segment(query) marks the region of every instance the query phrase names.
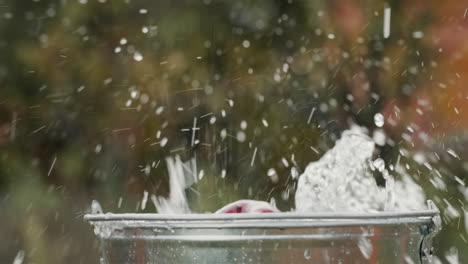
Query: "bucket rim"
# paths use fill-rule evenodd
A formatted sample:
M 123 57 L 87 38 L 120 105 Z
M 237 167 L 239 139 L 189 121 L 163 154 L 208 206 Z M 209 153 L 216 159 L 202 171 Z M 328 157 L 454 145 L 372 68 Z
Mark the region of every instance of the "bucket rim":
M 166 221 L 179 221 L 190 222 L 213 221 L 232 221 L 255 220 L 342 220 L 368 220 L 403 219 L 413 218 L 414 219 L 431 219 L 439 214 L 438 210 L 430 209 L 432 210 L 424 210 L 401 212 L 386 212 L 364 213 L 297 213 L 293 212 L 271 213 L 251 213 L 229 214 L 168 214 L 146 213 L 130 213 L 116 214 L 112 213 L 98 214 L 85 214 L 83 219 L 89 222 L 128 221 L 147 221 L 151 222 Z
M 138 228 L 136 227 L 148 228 L 160 226 L 175 228 L 203 229 L 212 228 L 279 228 L 302 227 L 323 227 L 368 226 L 395 225 L 407 224 L 426 225 L 433 226 L 435 231 L 441 229 L 440 211 L 432 200 L 427 200 L 427 209 L 410 211 L 389 212 L 354 213 L 327 212 L 305 213 L 293 212 L 265 213 L 214 214 L 216 213 L 202 214 L 169 214 L 147 213 L 127 213 L 121 214 L 103 213 L 101 208 L 93 213 L 84 215 L 84 220 L 95 226 L 100 225 L 109 226 L 116 225 L 122 228 Z
M 423 211 L 388 213 L 350 214 L 326 213 L 319 214 L 307 213 L 274 213 L 252 214 L 183 214 L 179 215 L 157 214 L 88 214 L 84 216 L 85 220 L 94 226 L 116 229 L 166 229 L 170 230 L 177 229 L 203 230 L 208 229 L 269 229 L 326 228 L 333 228 L 367 226 L 405 226 L 422 225 L 433 226 L 435 218 L 439 217 L 439 212 L 434 210 L 427 210 Z

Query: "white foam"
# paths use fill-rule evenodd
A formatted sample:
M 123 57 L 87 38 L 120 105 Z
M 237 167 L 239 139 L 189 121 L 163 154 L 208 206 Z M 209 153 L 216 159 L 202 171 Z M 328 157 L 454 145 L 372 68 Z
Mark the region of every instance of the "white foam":
M 178 155 L 174 158 L 170 157 L 166 158 L 169 176 L 169 188 L 170 192 L 168 198 L 165 197 L 152 195 L 151 199 L 158 212 L 158 213 L 169 214 L 178 214 L 191 213 L 185 192 L 186 188 L 190 186 L 199 179 L 198 178 L 195 159 L 190 160 L 187 162 L 183 163 Z
M 373 165 L 372 158 L 375 146 L 373 141 L 362 128 L 354 127 L 352 129 L 344 131 L 341 137 L 333 148 L 326 152 L 320 160 L 310 163 L 299 178 L 295 199 L 297 212 L 366 212 L 389 211 L 401 211 L 425 208 L 424 203 L 424 195 L 421 187 L 414 183 L 408 175 L 402 174 L 402 181 L 395 181 L 387 170 L 383 168 L 384 164 L 379 163 L 379 170 L 386 181 L 386 188 L 377 186 L 375 179 L 368 166 Z

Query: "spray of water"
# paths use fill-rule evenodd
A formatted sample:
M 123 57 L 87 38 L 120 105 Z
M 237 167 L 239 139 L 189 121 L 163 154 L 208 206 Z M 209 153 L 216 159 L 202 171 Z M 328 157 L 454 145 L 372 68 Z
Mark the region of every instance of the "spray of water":
M 349 130 L 344 131 L 341 138 L 332 149 L 327 152 L 320 160 L 310 163 L 299 178 L 295 199 L 297 212 L 367 212 L 390 211 L 403 211 L 419 209 L 423 209 L 425 199 L 422 189 L 407 175 L 402 174 L 402 181 L 396 181 L 385 168 L 385 164 L 382 159 L 372 160 L 375 147 L 374 141 L 366 134 L 364 128 L 354 127 Z M 380 172 L 386 181 L 386 187 L 378 186 L 372 173 L 372 169 Z
M 151 195 L 151 199 L 158 213 L 169 214 L 178 214 L 191 213 L 185 192 L 186 188 L 190 186 L 198 180 L 195 159 L 190 160 L 184 163 L 178 155 L 175 158 L 169 157 L 166 160 L 169 176 L 169 187 L 170 193 L 168 197 Z

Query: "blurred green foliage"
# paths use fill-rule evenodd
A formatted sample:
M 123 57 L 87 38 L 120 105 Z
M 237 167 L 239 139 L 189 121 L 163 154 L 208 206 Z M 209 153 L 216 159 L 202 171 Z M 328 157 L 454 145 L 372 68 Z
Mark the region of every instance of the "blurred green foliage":
M 441 260 L 451 247 L 457 247 L 461 263 L 468 262 L 465 204 L 468 197 L 466 156 L 468 143 L 466 110 L 468 62 L 467 6 L 460 1 L 378 1 L 360 0 L 330 1 L 241 1 L 191 0 L 169 1 L 132 0 L 0 0 L 0 206 L 4 220 L 0 228 L 0 263 L 11 263 L 19 250 L 25 250 L 27 263 L 98 263 L 98 247 L 90 227 L 81 219 L 93 199 L 99 200 L 107 212 L 140 212 L 139 205 L 144 190 L 159 195 L 168 195 L 165 157 L 179 155 L 185 160 L 195 157 L 198 169 L 204 172 L 203 179 L 187 192 L 194 212 L 214 211 L 228 202 L 243 198 L 266 200 L 273 198 L 282 211 L 294 207 L 295 180 L 291 176 L 291 166 L 302 169 L 311 161 L 317 160 L 349 125 L 356 124 L 376 130 L 372 116 L 380 111 L 387 119 L 384 130 L 388 140 L 378 153 L 389 164 L 404 162 L 414 177 L 444 212 L 444 229 L 436 242 L 436 252 Z M 391 35 L 386 39 L 382 36 L 384 7 L 391 7 Z M 413 159 L 415 153 L 423 153 L 432 169 L 417 160 Z M 272 181 L 267 172 L 271 167 L 277 171 L 279 181 Z M 148 205 L 144 212 L 151 212 L 155 209 Z M 446 152 L 453 149 L 459 158 Z M 194 121 L 198 130 L 192 136 Z

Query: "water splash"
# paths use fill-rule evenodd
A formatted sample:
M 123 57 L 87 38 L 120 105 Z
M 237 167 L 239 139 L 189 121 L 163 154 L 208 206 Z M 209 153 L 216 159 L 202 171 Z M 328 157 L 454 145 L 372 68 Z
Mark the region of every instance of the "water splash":
M 109 238 L 114 230 L 113 226 L 112 228 L 108 225 L 104 223 L 94 223 L 93 226 L 95 235 L 102 238 Z M 91 204 L 91 214 L 104 214 L 104 212 L 101 205 L 100 204 L 97 200 L 93 200 Z M 108 213 L 106 214 L 110 214 L 112 213 Z
M 174 158 L 170 157 L 166 158 L 169 176 L 169 188 L 170 192 L 169 197 L 165 197 L 152 195 L 151 199 L 158 212 L 158 213 L 169 214 L 182 214 L 192 212 L 190 210 L 185 192 L 186 188 L 198 181 L 198 177 L 195 159 L 194 158 L 186 162 L 182 162 L 178 155 Z
M 458 251 L 455 247 L 451 247 L 449 251 L 445 253 L 445 258 L 449 264 L 460 264 L 458 253 Z
M 25 252 L 23 250 L 19 250 L 17 254 L 14 260 L 13 259 L 13 264 L 22 264 L 24 260 L 25 256 Z
M 298 186 L 295 199 L 297 212 L 367 212 L 390 211 L 404 211 L 424 208 L 424 195 L 421 188 L 411 180 L 410 176 L 402 173 L 402 181 L 395 181 L 384 166 L 383 160 L 372 161 L 372 157 L 375 147 L 373 140 L 358 126 L 343 132 L 341 139 L 337 141 L 335 146 L 330 150 L 318 161 L 310 163 L 304 172 L 299 178 Z M 386 187 L 384 188 L 378 186 L 369 167 L 376 167 L 386 181 Z
M 91 213 L 94 214 L 103 214 L 103 210 L 100 204 L 97 200 L 93 200 L 91 204 Z
M 95 235 L 98 237 L 106 239 L 110 237 L 112 235 L 113 231 L 119 228 L 118 226 L 109 225 L 105 223 L 99 222 L 95 222 L 97 223 L 93 223 L 94 231 Z

